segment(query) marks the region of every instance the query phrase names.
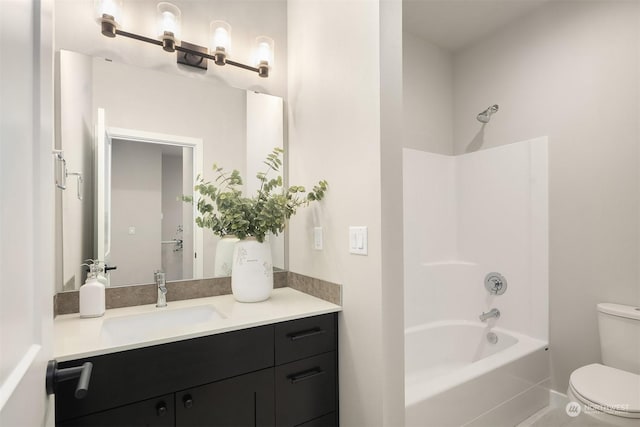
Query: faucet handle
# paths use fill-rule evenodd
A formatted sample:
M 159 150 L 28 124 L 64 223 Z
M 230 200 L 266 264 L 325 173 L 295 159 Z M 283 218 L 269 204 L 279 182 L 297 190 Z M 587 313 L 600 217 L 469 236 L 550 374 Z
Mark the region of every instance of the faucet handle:
M 484 282 L 486 290 L 492 295 L 501 295 L 505 293 L 507 289 L 507 282 L 505 277 L 499 273 L 495 272 L 490 272 L 485 276 L 485 280 Z

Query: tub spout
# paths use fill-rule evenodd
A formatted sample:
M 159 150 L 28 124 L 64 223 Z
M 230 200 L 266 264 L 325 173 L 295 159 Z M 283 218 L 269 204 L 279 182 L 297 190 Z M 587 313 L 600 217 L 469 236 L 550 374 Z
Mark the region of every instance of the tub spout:
M 483 312 L 479 317 L 480 320 L 484 322 L 485 321 L 490 318 L 494 318 L 498 319 L 500 316 L 500 312 L 498 309 L 494 308 L 487 312 Z

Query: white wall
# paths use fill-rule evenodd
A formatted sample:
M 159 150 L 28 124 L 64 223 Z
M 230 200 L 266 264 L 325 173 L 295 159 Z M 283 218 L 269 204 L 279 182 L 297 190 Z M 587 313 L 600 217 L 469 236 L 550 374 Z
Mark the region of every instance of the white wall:
M 397 213 L 394 209 L 386 210 L 382 207 L 383 186 L 401 180 L 397 124 L 393 116 L 382 131 L 382 112 L 386 106 L 401 105 L 401 82 L 391 69 L 381 70 L 382 31 L 390 31 L 395 37 L 388 39 L 399 43 L 399 3 L 387 9 L 377 1 L 326 1 L 292 0 L 288 4 L 289 58 L 289 174 L 291 184 L 308 186 L 324 178 L 330 183 L 325 200 L 300 213 L 290 221 L 289 267 L 292 271 L 343 284 L 343 311 L 340 316 L 339 360 L 340 378 L 340 423 L 344 426 L 402 425 L 403 409 L 403 356 L 401 328 L 395 328 L 401 322 L 402 268 L 394 275 L 394 264 L 386 265 L 383 258 L 383 236 L 401 234 L 397 227 L 402 221 L 401 215 L 395 229 L 381 226 L 391 222 Z M 348 251 L 348 228 L 351 224 L 368 226 L 368 256 L 351 255 Z M 324 251 L 313 251 L 313 226 L 322 226 L 324 231 Z M 396 290 L 397 300 L 383 298 L 390 290 Z M 383 275 L 398 278 L 393 284 L 382 280 Z M 398 241 L 386 241 L 390 250 L 398 246 Z M 382 86 L 392 91 L 381 96 Z M 390 132 L 396 137 L 395 142 L 389 139 Z M 381 81 L 382 71 L 388 80 Z M 383 160 L 383 152 L 390 154 Z
M 477 321 L 479 314 L 498 307 L 502 314 L 496 325 L 543 340 L 548 340 L 548 225 L 547 146 L 546 137 L 453 157 L 404 149 L 405 283 L 405 326 L 409 327 L 438 320 L 459 319 Z M 484 286 L 485 275 L 493 270 L 506 276 L 508 287 L 506 293 L 498 296 L 488 294 Z
M 45 395 L 43 373 L 52 353 L 52 300 L 55 274 L 54 261 L 54 207 L 53 166 L 51 152 L 53 145 L 53 51 L 51 43 L 53 1 L 4 2 L 0 3 L 0 97 L 0 261 L 0 396 L 0 425 L 53 425 L 51 400 Z
M 56 282 L 62 285 L 60 290 L 77 290 L 84 282 L 86 275 L 81 266 L 87 259 L 94 258 L 93 238 L 94 234 L 93 221 L 94 212 L 93 185 L 93 137 L 94 133 L 92 97 L 93 75 L 92 59 L 83 55 L 74 55 L 64 51 L 59 54 L 60 69 L 57 105 L 61 107 L 57 113 L 59 121 L 57 148 L 63 150 L 69 172 L 81 173 L 83 181 L 82 188 L 82 201 L 77 198 L 77 178 L 73 176 L 68 177 L 67 190 L 55 192 L 61 206 L 56 223 L 60 227 L 56 251 L 60 257 L 57 263 L 62 268 Z M 86 147 L 82 151 L 76 147 Z
M 553 388 L 565 392 L 570 372 L 580 366 L 600 360 L 595 304 L 602 301 L 640 305 L 638 209 L 639 199 L 639 23 L 640 7 L 637 2 L 611 1 L 561 1 L 549 3 L 503 30 L 456 54 L 454 61 L 454 152 L 458 153 L 500 145 L 541 135 L 549 135 L 550 197 L 550 334 Z M 500 104 L 500 110 L 485 127 L 475 120 L 475 115 L 494 102 Z
M 232 27 L 232 50 L 229 58 L 242 63 L 251 63 L 254 41 L 257 36 L 266 35 L 275 40 L 275 60 L 268 79 L 261 78 L 255 73 L 229 66 L 220 67 L 210 63 L 206 74 L 191 67 L 177 67 L 175 54 L 166 53 L 159 47 L 123 37 L 109 38 L 102 35 L 94 13 L 94 2 L 90 0 L 65 0 L 56 2 L 55 15 L 55 50 L 66 49 L 93 56 L 107 57 L 122 63 L 189 76 L 197 80 L 206 80 L 212 82 L 222 82 L 235 87 L 254 90 L 264 93 L 285 97 L 287 85 L 287 45 L 286 0 L 236 0 L 186 1 L 176 2 L 182 12 L 182 39 L 203 46 L 208 46 L 210 22 L 215 19 L 228 21 Z M 126 0 L 124 4 L 123 30 L 154 38 L 156 34 L 156 0 Z
M 153 282 L 153 271 L 162 270 L 160 241 L 162 236 L 162 151 L 161 146 L 154 144 L 114 140 L 112 146 L 111 199 L 111 263 L 119 268 L 110 272 L 110 285 L 115 286 Z M 135 227 L 135 234 L 129 234 L 129 227 Z
M 402 0 L 385 0 L 380 2 L 379 11 L 380 35 L 380 104 L 381 208 L 381 253 L 382 305 L 381 309 L 383 352 L 383 414 L 382 425 L 405 425 L 404 372 L 404 318 L 402 314 L 404 309 L 403 286 L 404 279 L 403 266 L 403 235 L 399 232 L 403 227 L 402 163 L 402 154 L 404 125 L 403 110 L 403 79 Z
M 453 58 L 450 52 L 406 31 L 402 33 L 403 75 L 404 88 L 403 92 L 404 138 L 404 147 L 442 154 L 453 154 Z

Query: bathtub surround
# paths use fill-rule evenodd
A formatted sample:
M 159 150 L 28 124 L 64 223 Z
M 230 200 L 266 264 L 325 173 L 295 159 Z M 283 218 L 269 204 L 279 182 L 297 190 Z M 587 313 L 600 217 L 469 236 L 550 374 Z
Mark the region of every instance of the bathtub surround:
M 425 419 L 442 426 L 477 425 L 514 425 L 548 404 L 548 392 L 545 386 L 549 376 L 547 344 L 548 340 L 548 194 L 547 137 L 535 139 L 459 156 L 448 156 L 404 149 L 405 339 L 405 372 L 406 426 L 418 426 Z M 505 293 L 490 293 L 485 286 L 485 278 L 489 272 L 498 272 L 509 282 Z M 495 309 L 500 310 L 500 317 L 479 321 L 479 315 Z M 484 396 L 469 403 L 465 397 L 470 395 Z
M 548 340 L 548 230 L 547 146 L 546 137 L 459 156 L 446 156 L 404 149 L 405 275 L 405 324 L 407 328 L 444 319 L 462 319 L 476 322 L 480 314 L 494 308 L 500 309 L 499 326 L 542 340 Z M 492 271 L 500 272 L 508 280 L 509 286 L 504 295 L 490 295 L 484 285 L 485 275 Z
M 341 285 L 332 283 L 291 272 L 274 272 L 274 288 L 289 287 L 338 305 L 342 304 Z M 231 277 L 218 278 L 195 280 L 188 280 L 176 282 L 167 282 L 167 302 L 231 294 Z M 106 308 L 110 309 L 155 303 L 157 298 L 157 285 L 153 284 L 126 286 L 115 287 L 106 289 Z M 57 293 L 54 297 L 54 311 L 55 315 L 77 313 L 79 309 L 78 291 Z

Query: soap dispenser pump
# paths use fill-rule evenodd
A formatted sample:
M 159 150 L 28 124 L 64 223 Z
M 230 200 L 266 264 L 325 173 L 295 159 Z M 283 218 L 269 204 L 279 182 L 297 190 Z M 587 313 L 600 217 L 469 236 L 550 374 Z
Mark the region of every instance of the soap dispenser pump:
M 101 317 L 105 312 L 105 285 L 98 280 L 98 274 L 99 264 L 90 259 L 89 264 L 82 264 L 89 268 L 89 272 L 85 284 L 80 287 L 79 295 L 80 315 L 81 318 Z

